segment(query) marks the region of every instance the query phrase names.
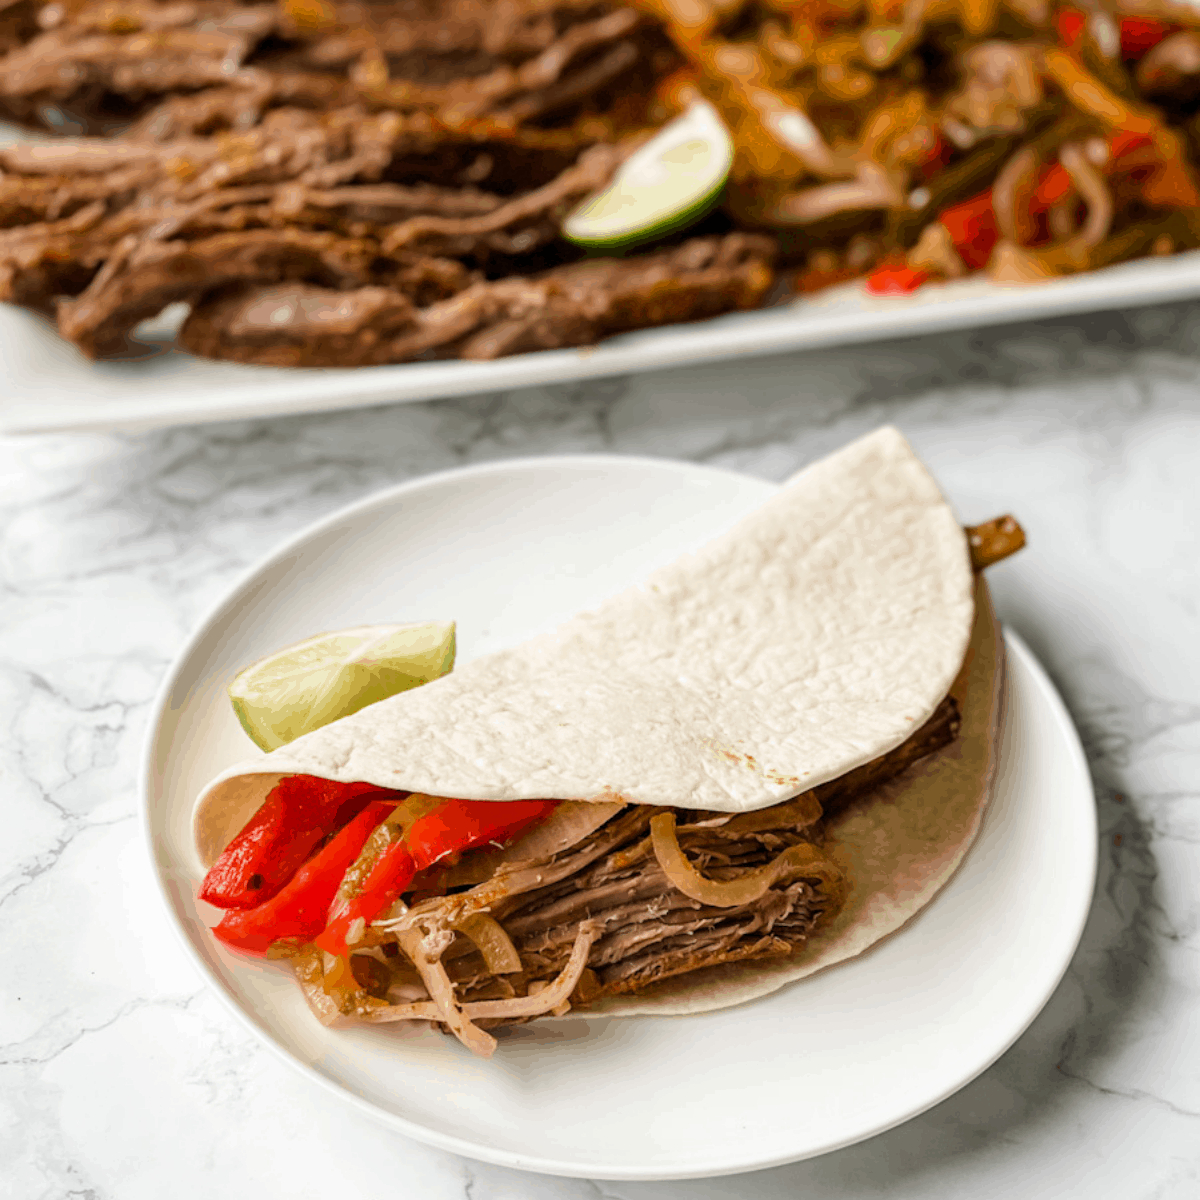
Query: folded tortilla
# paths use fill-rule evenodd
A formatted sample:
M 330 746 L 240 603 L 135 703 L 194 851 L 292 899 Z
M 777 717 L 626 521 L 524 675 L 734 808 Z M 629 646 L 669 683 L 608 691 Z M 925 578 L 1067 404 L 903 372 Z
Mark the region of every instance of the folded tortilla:
M 520 646 L 468 662 L 446 677 L 368 707 L 223 773 L 205 789 L 194 814 L 197 849 L 207 867 L 282 776 L 297 773 L 480 801 L 546 798 L 629 802 L 739 813 L 764 808 L 882 756 L 918 730 L 949 691 L 964 661 L 975 612 L 974 581 L 965 534 L 934 481 L 898 431 L 886 426 L 798 473 L 775 496 L 720 537 L 597 607 Z
M 762 997 L 788 984 L 855 957 L 902 928 L 924 908 L 955 874 L 978 834 L 994 789 L 1004 709 L 1005 647 L 984 579 L 978 578 L 976 620 L 964 665 L 950 692 L 957 702 L 962 722 L 956 740 L 913 765 L 901 775 L 878 786 L 827 820 L 824 850 L 842 870 L 848 889 L 842 907 L 810 936 L 804 946 L 787 957 L 725 963 L 668 979 L 633 994 L 601 998 L 585 1011 L 568 1016 L 683 1015 L 728 1007 Z
M 733 813 L 763 809 L 878 759 L 916 733 L 949 693 L 961 716 L 958 738 L 825 819 L 823 849 L 842 871 L 847 887 L 841 907 L 791 955 L 721 963 L 651 984 L 632 994 L 604 996 L 574 1015 L 692 1014 L 746 1002 L 864 951 L 911 920 L 954 874 L 979 830 L 994 783 L 1003 694 L 1003 643 L 983 579 L 973 575 L 966 536 L 931 478 L 896 429 L 883 428 L 796 475 L 777 495 L 722 536 L 596 608 L 521 646 L 468 663 L 443 679 L 388 699 L 222 773 L 201 795 L 194 819 L 197 850 L 207 868 L 283 776 L 296 773 L 438 795 L 487 800 L 542 798 L 603 802 L 610 815 L 617 801 Z M 536 828 L 506 849 L 479 853 L 497 863 L 540 862 Z

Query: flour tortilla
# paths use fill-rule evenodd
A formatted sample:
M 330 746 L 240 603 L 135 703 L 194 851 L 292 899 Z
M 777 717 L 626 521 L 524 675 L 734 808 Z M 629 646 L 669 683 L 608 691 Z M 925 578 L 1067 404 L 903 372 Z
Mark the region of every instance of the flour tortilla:
M 439 680 L 374 704 L 272 752 L 230 768 L 208 786 L 197 805 L 194 826 L 200 859 L 208 866 L 283 775 L 297 773 L 482 801 L 545 798 L 632 802 L 734 812 L 762 809 L 879 757 L 911 736 L 946 695 L 963 662 L 974 615 L 973 578 L 965 534 L 931 477 L 898 431 L 886 426 L 798 473 L 775 496 L 722 536 L 599 606 L 518 647 L 472 661 Z
M 920 761 L 901 776 L 878 787 L 829 820 L 825 849 L 843 871 L 849 887 L 844 907 L 800 951 L 785 958 L 728 963 L 664 981 L 634 995 L 606 998 L 570 1017 L 692 1014 L 722 1009 L 762 997 L 786 985 L 857 956 L 902 927 L 927 905 L 956 872 L 978 834 L 994 788 L 1003 711 L 1005 665 L 1003 640 L 983 578 L 978 579 L 976 619 L 965 663 L 951 691 L 959 705 L 962 722 L 955 742 Z

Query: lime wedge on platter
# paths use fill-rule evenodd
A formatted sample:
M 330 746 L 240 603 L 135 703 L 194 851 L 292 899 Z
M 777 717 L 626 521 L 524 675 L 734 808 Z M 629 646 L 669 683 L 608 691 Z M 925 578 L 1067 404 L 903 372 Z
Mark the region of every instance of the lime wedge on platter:
M 696 100 L 685 113 L 668 124 L 625 161 L 609 184 L 571 213 L 564 221 L 561 232 L 569 241 L 591 248 L 612 249 L 655 238 L 680 229 L 700 218 L 719 200 L 732 165 L 734 144 L 716 108 L 705 100 Z
M 453 668 L 456 647 L 454 622 L 426 622 L 420 623 L 367 626 L 319 635 L 279 651 L 240 672 L 228 689 L 235 713 L 251 739 L 263 750 L 273 750 L 308 732 L 390 696 L 440 677 Z

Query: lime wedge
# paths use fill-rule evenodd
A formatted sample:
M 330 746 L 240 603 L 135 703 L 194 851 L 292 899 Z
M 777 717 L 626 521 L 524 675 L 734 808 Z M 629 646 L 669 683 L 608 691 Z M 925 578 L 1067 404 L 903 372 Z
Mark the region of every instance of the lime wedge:
M 626 160 L 606 188 L 583 203 L 565 219 L 561 230 L 567 239 L 583 246 L 615 248 L 662 235 L 684 227 L 701 217 L 719 200 L 733 161 L 733 143 L 717 110 L 707 101 L 697 100 L 681 115 L 658 132 L 655 137 Z
M 440 677 L 452 669 L 455 656 L 455 623 L 430 622 L 413 624 L 368 626 L 320 635 L 281 650 L 240 672 L 228 689 L 235 713 L 250 737 L 262 750 L 273 750 L 306 733 L 388 697 Z

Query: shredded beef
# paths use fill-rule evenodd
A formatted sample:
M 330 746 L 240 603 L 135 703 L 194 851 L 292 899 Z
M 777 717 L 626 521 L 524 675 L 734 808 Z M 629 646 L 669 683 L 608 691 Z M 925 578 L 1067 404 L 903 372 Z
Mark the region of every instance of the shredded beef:
M 952 695 L 943 699 L 929 719 L 908 739 L 889 753 L 815 789 L 816 794 L 826 815 L 838 812 L 875 787 L 900 773 L 919 760 L 951 743 L 957 738 L 961 722 L 958 706 Z
M 494 976 L 469 940 L 459 935 L 442 957 L 460 1003 L 528 995 L 559 975 L 583 926 L 599 931 L 588 952 L 587 967 L 570 1001 L 582 1009 L 602 996 L 633 992 L 675 975 L 731 962 L 785 956 L 795 952 L 840 905 L 840 896 L 817 878 L 795 878 L 768 888 L 756 902 L 719 909 L 693 900 L 673 887 L 660 865 L 648 837 L 651 818 L 662 809 L 630 805 L 573 846 L 545 861 L 507 865 L 488 882 L 470 891 L 416 904 L 411 914 L 432 927 L 452 926 L 465 911 L 486 911 L 502 925 L 520 954 L 522 971 Z M 733 880 L 772 861 L 780 852 L 805 840 L 820 845 L 828 813 L 862 798 L 956 738 L 960 719 L 955 701 L 949 697 L 910 739 L 884 756 L 814 790 L 823 810 L 814 825 L 812 800 L 801 797 L 759 811 L 728 817 L 682 808 L 676 809 L 678 842 L 690 861 L 712 880 Z M 371 971 L 372 995 L 400 1004 L 425 997 L 419 978 L 397 950 L 386 924 L 370 930 L 376 958 Z M 513 1022 L 513 1018 L 480 1020 L 484 1028 Z
M 756 903 L 734 908 L 712 908 L 686 897 L 673 888 L 644 840 L 620 847 L 596 865 L 562 885 L 536 891 L 503 915 L 502 921 L 525 961 L 538 964 L 551 975 L 561 968 L 582 919 L 599 924 L 603 933 L 590 952 L 588 966 L 594 971 L 600 988 L 606 993 L 632 990 L 654 980 L 727 959 L 730 953 L 754 945 L 756 954 L 785 952 L 802 942 L 829 907 L 829 901 L 807 880 L 769 891 Z M 713 830 L 682 826 L 679 831 L 680 842 L 689 856 L 713 878 L 731 877 L 769 862 L 781 849 L 813 835 L 811 830 L 778 832 L 772 837 L 752 839 L 753 845 L 732 870 L 712 867 L 711 860 L 725 853 Z M 783 922 L 792 940 L 771 933 Z

